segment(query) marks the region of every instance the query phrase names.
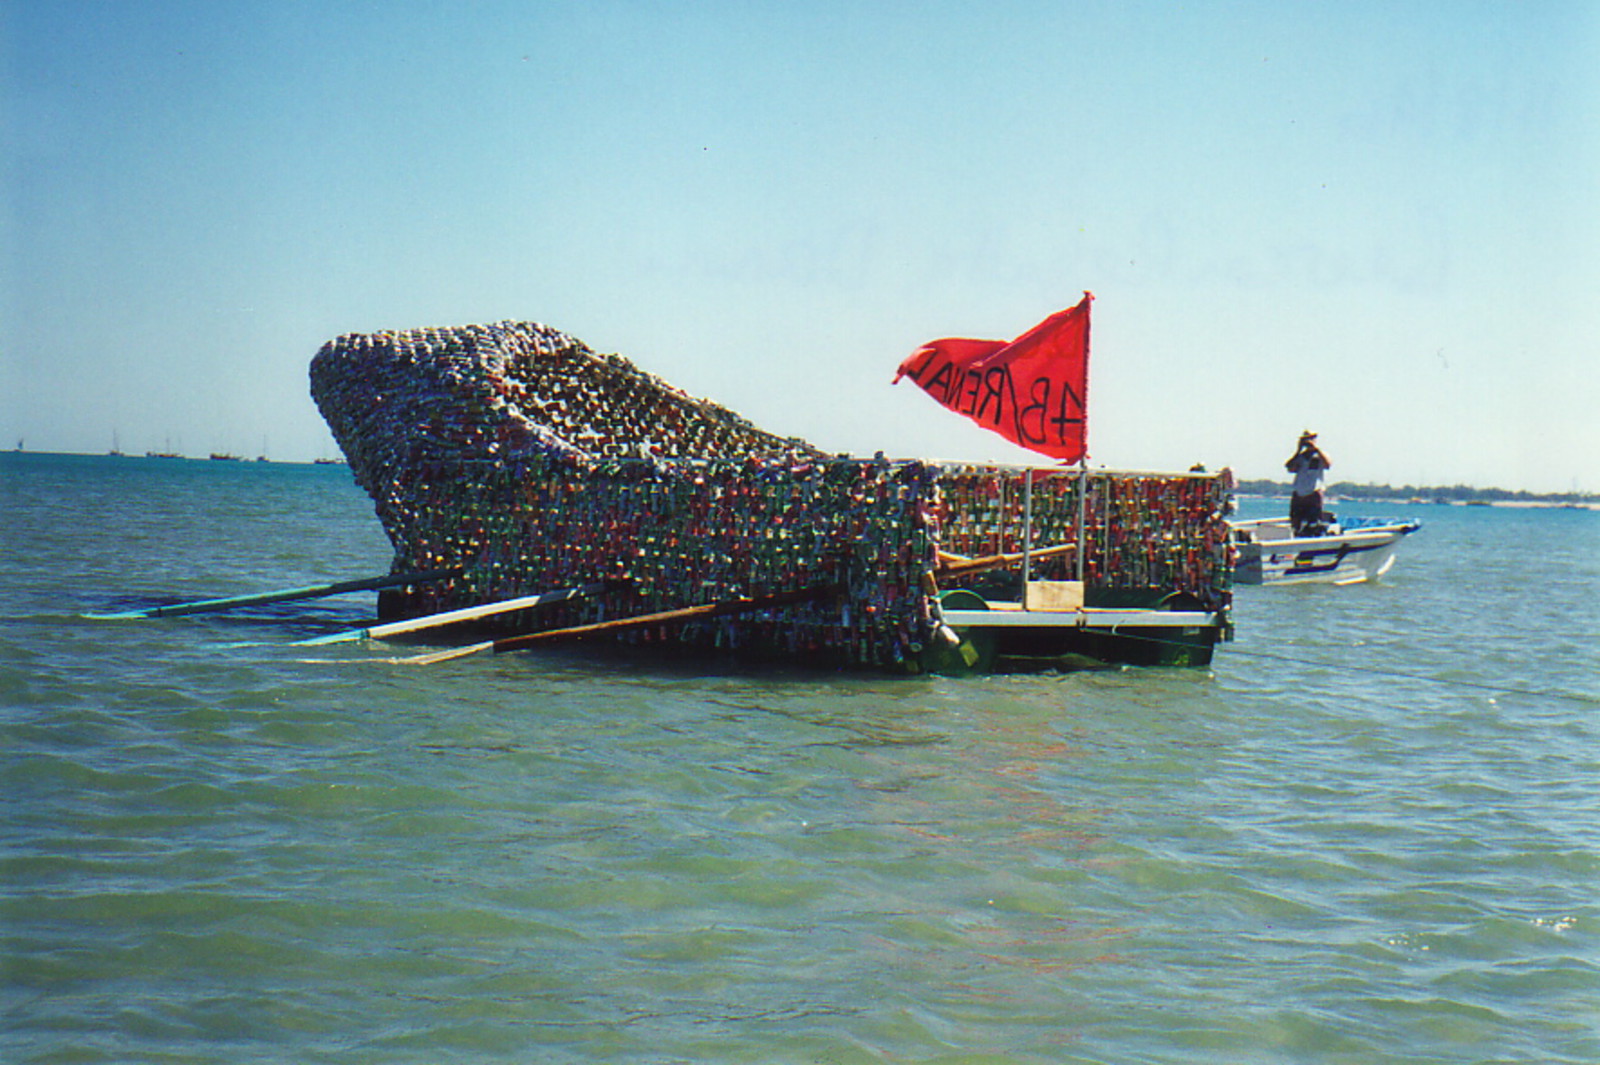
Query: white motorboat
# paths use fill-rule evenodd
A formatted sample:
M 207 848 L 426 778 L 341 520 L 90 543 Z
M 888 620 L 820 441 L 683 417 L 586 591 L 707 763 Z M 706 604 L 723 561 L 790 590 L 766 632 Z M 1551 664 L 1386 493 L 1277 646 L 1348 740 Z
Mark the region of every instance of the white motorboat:
M 1235 551 L 1234 584 L 1288 584 L 1311 583 L 1354 584 L 1380 577 L 1392 567 L 1399 542 L 1422 527 L 1416 520 L 1387 521 L 1375 519 L 1352 519 L 1342 523 L 1334 523 L 1314 535 L 1296 535 L 1286 517 L 1230 521 Z

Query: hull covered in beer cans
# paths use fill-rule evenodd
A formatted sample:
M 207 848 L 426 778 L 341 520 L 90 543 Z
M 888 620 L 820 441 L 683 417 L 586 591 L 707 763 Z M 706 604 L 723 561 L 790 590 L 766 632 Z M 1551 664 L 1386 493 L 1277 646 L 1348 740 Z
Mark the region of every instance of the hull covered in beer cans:
M 693 397 L 617 355 L 598 355 L 577 339 L 535 322 L 346 334 L 323 346 L 311 363 L 312 394 L 395 549 L 393 572 L 460 569 L 457 578 L 386 591 L 379 608 L 386 617 L 409 617 L 598 582 L 604 591 L 496 620 L 501 632 L 548 631 L 699 606 L 788 596 L 783 605 L 626 629 L 611 639 L 632 648 L 723 653 L 824 665 L 906 671 L 1057 667 L 1120 661 L 1203 665 L 1227 630 L 1231 572 L 1226 512 L 1230 475 L 1158 474 L 969 465 L 831 455 L 802 440 L 769 433 L 714 402 Z

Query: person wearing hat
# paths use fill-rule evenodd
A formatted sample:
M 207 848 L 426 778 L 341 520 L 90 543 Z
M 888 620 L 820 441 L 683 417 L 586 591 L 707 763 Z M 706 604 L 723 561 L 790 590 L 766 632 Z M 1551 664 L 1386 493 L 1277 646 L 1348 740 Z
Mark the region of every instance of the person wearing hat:
M 1317 434 L 1308 430 L 1301 434 L 1296 451 L 1285 464 L 1286 469 L 1294 474 L 1289 517 L 1295 535 L 1303 535 L 1312 525 L 1321 526 L 1324 522 L 1322 509 L 1325 472 L 1332 464 L 1316 443 Z

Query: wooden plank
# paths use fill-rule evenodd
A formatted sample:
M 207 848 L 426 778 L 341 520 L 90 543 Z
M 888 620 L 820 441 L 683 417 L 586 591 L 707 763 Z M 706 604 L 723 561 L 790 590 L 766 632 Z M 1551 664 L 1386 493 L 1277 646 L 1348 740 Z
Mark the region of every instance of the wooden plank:
M 523 649 L 537 644 L 580 639 L 592 636 L 610 634 L 648 626 L 709 617 L 725 616 L 790 605 L 821 598 L 836 591 L 833 585 L 757 597 L 749 597 L 566 628 L 526 634 L 497 640 L 492 647 L 495 653 Z
M 325 597 L 354 592 L 436 581 L 460 575 L 464 571 L 458 568 L 399 574 L 281 590 L 249 595 L 206 600 L 107 614 L 89 614 L 81 616 L 97 620 L 115 620 L 178 616 L 290 601 Z
M 489 650 L 499 654 L 537 645 L 625 631 L 630 629 L 708 617 L 723 616 L 790 605 L 822 598 L 835 592 L 835 585 L 826 586 L 759 597 L 748 597 L 560 629 L 526 634 L 473 644 L 405 658 L 392 659 L 395 663 L 426 665 L 447 661 Z
M 292 646 L 313 646 L 367 639 L 381 639 L 391 636 L 420 631 L 560 602 L 605 591 L 607 585 L 601 582 L 422 616 L 415 618 L 294 641 Z
M 395 658 L 380 660 L 401 664 L 429 665 L 462 657 L 493 649 L 496 641 L 486 641 L 460 647 L 447 649 L 403 658 Z
M 952 556 L 942 556 L 934 575 L 940 578 L 965 575 L 1020 564 L 1025 557 L 1034 559 L 1063 554 L 1076 550 L 1076 543 L 1067 543 L 1044 548 L 1037 548 L 1025 553 L 997 554 L 947 563 L 945 559 Z

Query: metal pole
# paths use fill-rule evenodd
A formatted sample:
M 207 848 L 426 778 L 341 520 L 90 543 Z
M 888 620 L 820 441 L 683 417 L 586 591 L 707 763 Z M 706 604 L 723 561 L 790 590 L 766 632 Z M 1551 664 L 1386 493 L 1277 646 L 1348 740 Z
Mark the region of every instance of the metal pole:
M 1079 470 L 1075 541 L 1078 549 L 1076 555 L 1076 578 L 1079 583 L 1084 582 L 1085 574 L 1084 532 L 1087 488 L 1087 464 L 1086 455 L 1080 462 Z
M 1030 466 L 1025 472 L 1023 549 L 1022 554 L 1022 581 L 1021 606 L 1025 612 L 1028 608 L 1028 588 L 1031 577 L 1032 532 L 1031 525 L 1033 470 Z

